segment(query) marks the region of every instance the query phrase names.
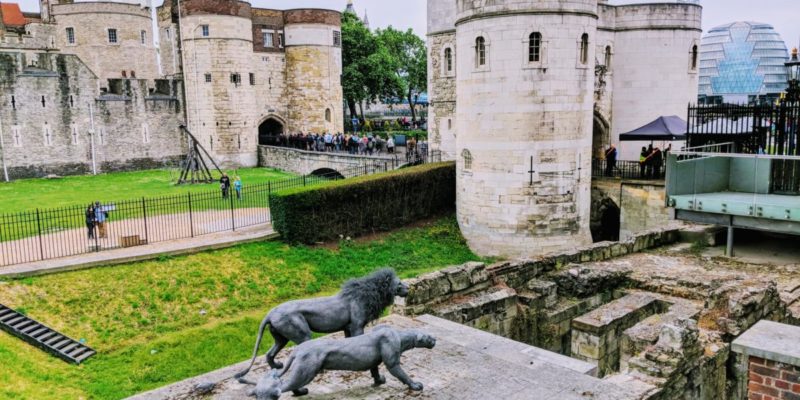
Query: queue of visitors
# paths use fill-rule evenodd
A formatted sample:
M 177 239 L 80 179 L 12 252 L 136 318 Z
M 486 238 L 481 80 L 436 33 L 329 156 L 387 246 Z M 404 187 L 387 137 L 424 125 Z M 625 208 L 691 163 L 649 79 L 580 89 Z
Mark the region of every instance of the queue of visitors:
M 298 134 L 282 134 L 274 137 L 274 145 L 308 151 L 329 152 L 342 152 L 354 155 L 369 155 L 394 154 L 397 147 L 394 136 L 390 135 L 387 139 L 371 135 L 344 134 L 340 133 L 330 134 L 296 133 Z M 414 154 L 417 149 L 417 140 L 412 137 L 407 143 L 408 153 Z M 421 140 L 418 149 L 421 154 L 427 153 L 427 142 Z

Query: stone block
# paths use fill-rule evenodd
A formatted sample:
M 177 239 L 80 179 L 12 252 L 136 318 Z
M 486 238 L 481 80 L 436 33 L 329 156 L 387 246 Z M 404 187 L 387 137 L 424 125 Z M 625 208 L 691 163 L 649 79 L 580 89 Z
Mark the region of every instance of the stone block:
M 406 281 L 409 286 L 409 293 L 406 299 L 406 304 L 411 305 L 415 305 L 444 300 L 441 298 L 451 292 L 451 285 L 449 280 L 446 275 L 441 272 L 437 271 L 417 277 Z
M 470 262 L 459 266 L 454 266 L 441 270 L 441 271 L 447 278 L 450 283 L 450 291 L 454 293 L 469 289 L 480 283 L 486 282 L 490 279 L 484 263 L 476 262 Z
M 546 281 L 535 279 L 529 281 L 526 285 L 527 289 L 542 296 L 544 303 L 544 307 L 548 308 L 554 306 L 558 300 L 557 295 L 557 288 L 556 284 L 550 281 Z

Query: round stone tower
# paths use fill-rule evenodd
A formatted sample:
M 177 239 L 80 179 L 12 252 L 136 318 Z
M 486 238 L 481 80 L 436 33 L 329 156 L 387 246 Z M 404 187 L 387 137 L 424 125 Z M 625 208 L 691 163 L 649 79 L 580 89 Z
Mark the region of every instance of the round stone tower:
M 298 9 L 284 11 L 285 29 L 286 76 L 288 99 L 288 132 L 336 133 L 343 130 L 343 96 L 341 84 L 342 63 L 341 40 L 341 14 L 335 11 L 316 9 Z
M 180 32 L 187 112 L 188 127 L 201 143 L 223 167 L 240 166 L 256 166 L 257 157 L 256 94 L 255 86 L 250 84 L 250 75 L 253 71 L 253 37 L 250 4 L 242 1 L 230 0 L 219 0 L 212 2 L 201 0 L 185 0 L 180 3 L 181 9 Z
M 475 253 L 486 256 L 526 257 L 592 243 L 589 228 L 595 49 L 594 39 L 597 29 L 597 0 L 498 0 L 491 2 L 459 1 L 456 24 L 457 98 L 456 126 L 460 127 L 456 139 L 457 173 L 457 213 L 462 232 Z

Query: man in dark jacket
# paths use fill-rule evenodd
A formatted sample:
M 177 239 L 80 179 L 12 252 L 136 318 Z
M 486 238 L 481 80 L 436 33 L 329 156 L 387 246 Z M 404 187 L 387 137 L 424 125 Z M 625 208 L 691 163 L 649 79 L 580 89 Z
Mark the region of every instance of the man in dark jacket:
M 220 179 L 220 188 L 222 192 L 222 195 L 223 199 L 227 199 L 228 197 L 231 184 L 230 179 L 227 175 L 228 174 L 223 174 L 221 178 Z
M 616 166 L 617 155 L 617 151 L 614 144 L 611 144 L 609 148 L 605 153 L 606 163 L 606 171 L 605 173 L 607 177 L 613 177 L 613 171 Z

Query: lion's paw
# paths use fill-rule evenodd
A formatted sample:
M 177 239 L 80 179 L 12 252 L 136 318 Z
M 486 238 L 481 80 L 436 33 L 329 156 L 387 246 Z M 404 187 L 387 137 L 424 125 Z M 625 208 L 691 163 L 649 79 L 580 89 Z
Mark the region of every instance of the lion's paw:
M 378 386 L 382 385 L 386 383 L 386 379 L 383 375 L 379 375 L 377 379 L 375 379 L 373 387 L 374 386 Z
M 301 388 L 292 391 L 295 397 L 296 396 L 304 396 L 308 394 L 309 392 L 308 388 Z
M 423 386 L 421 383 L 417 382 L 412 382 L 409 386 L 410 389 L 414 391 L 421 391 L 423 390 Z

